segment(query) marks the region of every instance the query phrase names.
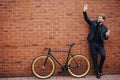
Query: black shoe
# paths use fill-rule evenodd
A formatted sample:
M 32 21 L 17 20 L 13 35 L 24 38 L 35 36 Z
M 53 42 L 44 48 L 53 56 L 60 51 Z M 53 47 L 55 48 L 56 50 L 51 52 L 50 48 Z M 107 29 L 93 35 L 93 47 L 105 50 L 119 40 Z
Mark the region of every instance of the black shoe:
M 100 76 L 104 75 L 103 74 L 102 70 L 100 70 Z
M 100 72 L 100 76 L 104 75 L 102 74 L 104 73 Z
M 100 73 L 98 71 L 97 76 L 97 78 L 100 79 Z
M 99 67 L 100 76 L 104 75 L 103 74 L 101 69 Z

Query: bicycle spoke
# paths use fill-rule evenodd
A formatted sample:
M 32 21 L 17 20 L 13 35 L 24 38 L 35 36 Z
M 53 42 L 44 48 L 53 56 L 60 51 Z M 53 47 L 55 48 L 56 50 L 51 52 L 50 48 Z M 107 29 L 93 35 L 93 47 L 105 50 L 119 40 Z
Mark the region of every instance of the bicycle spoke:
M 36 58 L 33 63 L 32 66 L 32 70 L 35 75 L 39 78 L 46 78 L 50 77 L 53 73 L 55 69 L 55 67 L 54 63 L 51 58 L 46 57 L 48 58 L 45 57 L 47 56 L 41 56 L 37 58 Z
M 75 77 L 81 77 L 87 74 L 89 70 L 89 63 L 87 59 L 88 58 L 83 57 L 85 56 L 78 55 L 76 55 L 70 59 L 68 63 L 69 67 L 68 65 L 68 70 L 71 74 L 72 75 Z

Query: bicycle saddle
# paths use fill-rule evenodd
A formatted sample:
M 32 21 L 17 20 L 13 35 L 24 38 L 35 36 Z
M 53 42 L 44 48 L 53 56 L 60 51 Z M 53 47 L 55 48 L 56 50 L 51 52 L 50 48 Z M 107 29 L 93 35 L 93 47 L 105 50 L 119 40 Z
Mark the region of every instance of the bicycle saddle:
M 67 46 L 74 46 L 76 44 L 74 43 L 69 43 L 71 44 L 67 44 Z

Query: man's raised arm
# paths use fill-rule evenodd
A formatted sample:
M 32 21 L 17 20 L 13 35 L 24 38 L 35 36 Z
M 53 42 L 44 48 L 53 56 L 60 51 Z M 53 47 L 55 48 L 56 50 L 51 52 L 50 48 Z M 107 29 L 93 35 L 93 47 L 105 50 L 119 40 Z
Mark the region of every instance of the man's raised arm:
M 89 24 L 91 24 L 91 20 L 88 18 L 87 14 L 88 4 L 85 4 L 84 6 L 83 13 L 85 21 Z

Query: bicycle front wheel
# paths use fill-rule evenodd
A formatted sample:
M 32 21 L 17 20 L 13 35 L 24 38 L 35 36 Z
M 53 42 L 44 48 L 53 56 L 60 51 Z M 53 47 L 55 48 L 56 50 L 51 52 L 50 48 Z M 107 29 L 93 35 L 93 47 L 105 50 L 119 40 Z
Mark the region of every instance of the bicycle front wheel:
M 68 70 L 71 75 L 75 77 L 79 77 L 77 78 L 82 77 L 86 75 L 87 75 L 88 71 L 89 73 L 90 67 L 90 63 L 88 59 L 84 56 L 79 54 L 77 54 L 73 56 L 69 59 L 68 64 Z
M 54 62 L 51 57 L 44 55 L 37 57 L 33 60 L 32 65 L 32 71 L 33 73 L 36 77 L 44 79 L 47 78 L 51 77 L 55 70 L 55 66 Z

